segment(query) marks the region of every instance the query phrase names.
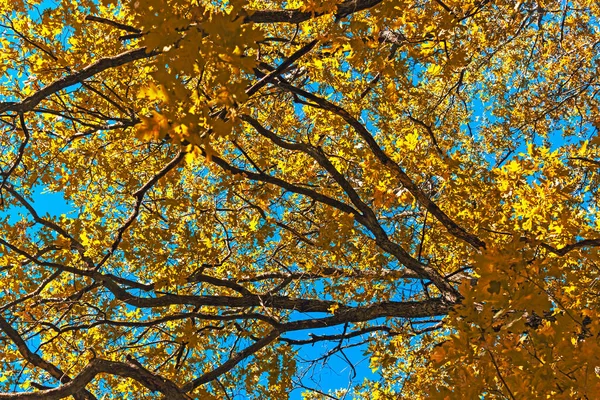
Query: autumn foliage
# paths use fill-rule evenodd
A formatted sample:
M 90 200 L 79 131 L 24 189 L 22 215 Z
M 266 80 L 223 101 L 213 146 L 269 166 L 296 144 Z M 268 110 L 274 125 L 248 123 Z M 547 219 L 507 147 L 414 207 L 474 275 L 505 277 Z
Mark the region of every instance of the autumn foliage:
M 0 2 L 0 399 L 284 399 L 288 398 L 323 399 L 600 399 L 600 134 L 600 7 L 595 0 L 536 1 L 440 0 L 198 0 L 74 1 L 4 0 Z M 319 376 L 341 363 L 347 372 L 323 388 Z M 58 212 L 48 211 L 49 192 Z M 370 373 L 356 372 L 362 362 Z

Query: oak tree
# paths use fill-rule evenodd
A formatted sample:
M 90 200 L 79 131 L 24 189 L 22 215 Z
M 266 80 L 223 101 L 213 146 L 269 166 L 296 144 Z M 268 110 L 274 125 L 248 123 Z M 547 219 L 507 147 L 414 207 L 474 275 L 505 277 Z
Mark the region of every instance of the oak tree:
M 305 398 L 442 399 L 592 399 L 600 397 L 600 218 L 598 193 L 600 182 L 600 70 L 600 6 L 594 0 L 222 0 L 78 0 L 9 0 L 0 2 L 0 226 L 0 399 L 177 399 L 288 398 L 292 392 Z M 314 384 L 334 357 L 340 357 L 351 373 L 332 389 Z M 359 348 L 374 373 L 352 373 L 358 360 L 348 355 Z M 63 211 L 47 213 L 48 192 Z

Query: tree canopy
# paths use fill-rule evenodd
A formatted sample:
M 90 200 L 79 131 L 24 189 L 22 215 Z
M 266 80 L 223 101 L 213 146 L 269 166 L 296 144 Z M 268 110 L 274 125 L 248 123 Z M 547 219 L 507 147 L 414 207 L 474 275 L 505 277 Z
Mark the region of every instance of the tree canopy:
M 345 0 L 77 0 L 13 0 L 0 2 L 0 229 L 0 399 L 232 399 L 236 398 L 375 399 L 591 399 L 600 398 L 600 200 L 599 4 L 592 0 Z M 351 371 L 359 360 L 346 354 L 359 348 L 374 373 L 350 378 L 333 389 L 313 383 L 334 357 L 341 357 Z M 42 212 L 43 193 L 52 193 L 65 212 Z

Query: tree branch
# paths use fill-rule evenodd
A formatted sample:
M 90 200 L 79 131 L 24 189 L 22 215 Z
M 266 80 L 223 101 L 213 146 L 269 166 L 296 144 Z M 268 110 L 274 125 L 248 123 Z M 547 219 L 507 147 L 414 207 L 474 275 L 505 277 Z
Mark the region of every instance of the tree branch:
M 297 9 L 295 10 L 247 10 L 248 14 L 245 18 L 245 22 L 264 23 L 282 23 L 297 24 L 325 14 L 321 12 L 302 11 Z M 345 1 L 338 5 L 335 14 L 336 19 L 341 19 L 360 11 L 371 8 L 382 2 L 382 0 L 350 0 Z
M 321 108 L 331 112 L 339 116 L 347 122 L 359 135 L 366 142 L 373 153 L 381 163 L 396 173 L 397 177 L 403 185 L 420 203 L 424 205 L 431 214 L 435 216 L 437 220 L 441 222 L 451 234 L 476 248 L 485 248 L 485 243 L 475 235 L 469 233 L 455 222 L 436 205 L 410 178 L 399 165 L 392 160 L 382 149 L 371 134 L 357 119 L 352 116 L 344 109 L 318 96 L 284 82 L 280 80 L 276 85 L 281 88 L 306 98 L 317 104 Z
M 26 360 L 33 365 L 44 370 L 61 383 L 67 383 L 73 380 L 64 372 L 53 364 L 45 360 L 34 352 L 32 352 L 16 330 L 0 315 L 0 330 L 2 330 L 16 346 L 19 352 L 24 358 Z M 80 389 L 72 392 L 76 400 L 96 400 L 95 396 L 81 387 Z M 0 398 L 3 398 L 1 392 L 0 394 Z
M 106 70 L 124 65 L 137 60 L 150 58 L 160 53 L 156 51 L 148 51 L 145 47 L 127 51 L 116 56 L 103 58 L 84 68 L 81 71 L 72 73 L 53 82 L 22 100 L 18 102 L 4 102 L 0 103 L 0 113 L 12 111 L 20 113 L 24 113 L 33 109 L 43 100 L 51 95 L 77 83 L 81 83 L 86 79 L 91 77 Z

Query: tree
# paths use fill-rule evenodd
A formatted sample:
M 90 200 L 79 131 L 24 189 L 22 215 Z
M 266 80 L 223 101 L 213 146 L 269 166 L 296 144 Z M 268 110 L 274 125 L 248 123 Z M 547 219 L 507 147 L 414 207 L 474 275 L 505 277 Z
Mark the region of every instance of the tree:
M 166 0 L 49 2 L 16 0 L 2 3 L 0 206 L 2 210 L 0 246 L 0 399 L 193 398 L 286 398 L 299 387 L 306 398 L 384 398 L 471 399 L 596 398 L 600 396 L 599 297 L 600 263 L 599 166 L 599 6 L 595 1 L 380 0 L 232 1 Z M 348 349 L 362 346 L 376 375 L 341 384 L 335 392 L 311 386 L 302 374 L 321 372 L 301 357 L 308 347 L 322 364 L 338 354 L 354 368 Z M 41 213 L 42 192 L 57 193 L 68 213 Z M 313 353 L 326 343 L 324 354 Z

